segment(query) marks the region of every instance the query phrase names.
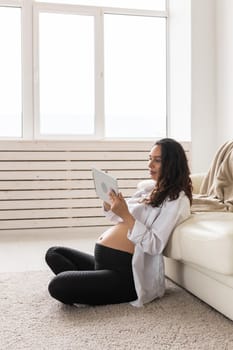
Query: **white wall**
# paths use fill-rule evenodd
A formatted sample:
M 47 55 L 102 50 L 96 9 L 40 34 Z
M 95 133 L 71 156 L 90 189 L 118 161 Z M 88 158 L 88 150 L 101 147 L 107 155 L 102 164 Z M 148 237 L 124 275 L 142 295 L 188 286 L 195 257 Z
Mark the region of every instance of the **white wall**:
M 170 96 L 170 121 L 169 135 L 183 141 L 191 140 L 192 144 L 192 172 L 200 172 L 207 171 L 219 144 L 217 140 L 217 90 L 216 85 L 217 81 L 216 56 L 217 49 L 216 30 L 216 11 L 215 0 L 169 0 L 169 42 Z
M 217 86 L 216 84 L 217 100 L 216 112 L 217 120 L 217 143 L 220 145 L 229 140 L 233 140 L 233 37 L 233 0 L 216 0 L 216 31 L 217 35 L 216 37 L 217 49 L 216 56 Z
M 233 29 L 233 0 L 192 0 L 191 13 L 191 41 L 192 45 L 191 52 L 191 68 L 192 90 L 191 96 L 192 141 L 193 171 L 197 172 L 207 170 L 213 157 L 219 146 L 225 142 L 233 139 L 233 43 L 232 37 Z
M 216 39 L 215 0 L 192 0 L 191 11 L 191 112 L 192 156 L 192 172 L 199 172 L 207 171 L 209 167 L 214 154 L 216 150 L 216 128 L 217 124 L 216 117 Z

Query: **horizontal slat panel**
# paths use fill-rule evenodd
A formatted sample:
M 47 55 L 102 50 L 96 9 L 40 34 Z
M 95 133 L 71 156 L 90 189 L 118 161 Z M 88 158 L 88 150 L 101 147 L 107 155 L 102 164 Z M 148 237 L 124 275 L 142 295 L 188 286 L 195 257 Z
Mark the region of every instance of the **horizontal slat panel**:
M 33 219 L 23 220 L 25 219 L 19 220 L 2 220 L 0 221 L 1 227 L 0 231 L 1 233 L 1 229 L 16 229 L 25 228 L 56 227 L 62 227 L 77 226 L 75 227 L 87 226 L 104 225 L 104 224 L 108 225 L 109 223 L 106 218 L 102 217 L 91 217 L 87 218 L 67 218 L 45 219 Z
M 44 181 L 4 181 L 0 182 L 0 190 L 18 190 L 25 189 L 23 190 L 36 189 L 89 189 L 93 189 L 94 188 L 94 184 L 93 180 L 72 180 L 58 181 L 54 180 L 50 181 L 42 180 Z M 120 180 L 119 179 L 118 184 L 120 188 L 136 188 L 138 181 L 137 179 L 131 179 L 133 180 L 127 179 L 129 180 Z
M 48 161 L 40 162 L 42 161 L 36 161 L 32 162 L 28 161 L 14 161 L 10 162 L 4 161 L 0 162 L 1 170 L 10 170 L 14 171 L 21 170 L 54 170 L 52 171 L 59 170 L 89 170 L 94 167 L 104 170 L 135 169 L 143 170 L 147 168 L 147 162 L 143 160 L 141 161 L 132 161 L 132 160 L 108 162 L 106 161 L 98 161 L 95 160 L 91 161 L 65 161 L 61 162 L 57 161 L 52 162 Z
M 75 170 L 55 171 L 3 171 L 1 168 L 0 176 L 0 180 L 51 180 L 49 179 L 57 180 L 61 180 L 65 179 L 69 180 L 73 180 L 92 179 L 92 172 L 90 171 Z M 138 180 L 148 177 L 148 170 L 132 170 L 128 169 L 126 170 L 113 170 L 108 171 L 109 174 L 118 179 L 129 179 L 133 178 Z
M 19 235 L 20 236 L 28 236 L 29 238 L 33 237 L 34 240 L 37 237 L 45 236 L 46 238 L 49 236 L 54 237 L 52 236 L 56 235 L 56 237 L 61 236 L 62 238 L 69 239 L 72 235 L 72 239 L 77 238 L 77 248 L 79 243 L 79 238 L 91 237 L 96 238 L 106 230 L 109 226 L 102 225 L 98 226 L 87 227 L 89 226 L 76 227 L 66 227 L 58 228 L 60 227 L 52 228 L 24 228 L 10 229 L 0 230 L 1 237 L 6 236 L 8 240 L 12 237 L 15 241 L 15 236 Z
M 0 191 L 0 200 L 7 200 L 12 199 L 10 200 L 19 199 L 40 199 L 61 198 L 97 198 L 96 195 L 94 188 L 93 190 L 43 190 L 35 191 L 37 190 L 19 191 Z M 136 190 L 134 189 L 125 189 L 122 191 L 125 196 L 130 196 Z
M 36 151 L 32 152 L 22 151 L 20 153 L 20 160 L 25 161 L 29 161 L 27 160 L 33 161 L 37 160 L 38 161 L 44 160 L 51 161 L 55 161 L 59 160 L 63 161 L 69 161 L 69 160 L 73 161 L 77 160 L 82 161 L 93 161 L 93 159 L 102 161 L 103 160 L 113 161 L 118 160 L 122 161 L 123 160 L 145 160 L 148 155 L 148 151 L 136 151 L 138 152 L 132 151 L 111 151 L 113 152 L 105 151 L 106 152 L 94 151 L 89 152 L 87 151 L 80 152 L 75 151 L 71 152 L 64 151 L 64 152 L 60 151 L 54 152 L 46 151 L 40 152 Z M 0 160 L 14 161 L 18 160 L 19 154 L 17 151 L 13 152 L 10 151 L 6 152 L 0 151 Z
M 21 219 L 44 218 L 69 218 L 76 217 L 74 218 L 83 217 L 92 217 L 103 216 L 101 208 L 89 208 L 88 210 L 85 208 L 81 208 L 73 209 L 75 208 L 71 209 L 49 209 L 27 210 L 6 210 L 0 211 L 0 228 L 1 226 L 1 220 L 17 219 Z
M 48 181 L 45 180 L 41 181 L 4 181 L 0 182 L 0 190 L 25 190 L 36 189 L 34 190 L 41 189 L 82 189 L 93 188 L 93 181 L 89 180 L 68 180 L 60 181 L 54 180 Z
M 30 190 L 26 191 L 0 191 L 0 200 L 4 200 L 5 199 L 7 200 L 12 199 L 10 200 L 19 199 L 41 199 L 60 198 L 96 198 L 96 194 L 95 194 L 94 190 L 84 190 L 86 191 L 78 190 L 41 190 L 35 191 Z
M 22 200 L 8 200 L 0 201 L 0 209 L 2 210 L 15 209 L 30 209 L 43 208 L 41 209 L 48 208 L 72 208 L 70 207 L 76 208 L 85 207 L 83 208 L 99 207 L 102 203 L 100 199 L 98 198 L 83 198 L 71 199 L 67 198 L 69 199 L 52 199 L 48 200 L 44 199 L 34 200 L 36 199 Z
M 18 141 L 0 141 L 0 150 L 13 151 L 13 150 L 22 151 L 27 151 L 31 150 L 38 151 L 65 151 L 63 150 L 70 151 L 107 151 L 105 150 L 114 151 L 141 151 L 150 150 L 154 143 L 154 141 L 117 141 L 60 141 L 47 141 L 43 140 L 39 141 L 25 141 L 22 140 Z M 187 148 L 186 145 L 189 146 L 189 143 L 183 143 L 184 147 Z

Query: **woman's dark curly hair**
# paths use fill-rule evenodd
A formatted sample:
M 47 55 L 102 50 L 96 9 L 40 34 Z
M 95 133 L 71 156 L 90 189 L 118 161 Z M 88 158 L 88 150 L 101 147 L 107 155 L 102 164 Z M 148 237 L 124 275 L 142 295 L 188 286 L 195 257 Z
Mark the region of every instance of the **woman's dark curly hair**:
M 189 199 L 192 205 L 192 183 L 190 177 L 190 172 L 185 152 L 181 144 L 174 140 L 170 138 L 165 138 L 156 142 L 153 146 L 160 145 L 161 149 L 161 166 L 160 175 L 155 187 L 152 191 L 148 200 L 147 203 L 154 207 L 157 207 L 163 203 L 166 198 L 172 201 L 178 198 L 181 191 L 184 191 L 186 195 Z

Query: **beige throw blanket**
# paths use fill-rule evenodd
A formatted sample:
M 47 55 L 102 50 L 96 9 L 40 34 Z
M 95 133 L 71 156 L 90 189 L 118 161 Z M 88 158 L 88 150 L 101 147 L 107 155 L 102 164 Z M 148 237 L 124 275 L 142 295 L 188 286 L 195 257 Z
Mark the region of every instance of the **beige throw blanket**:
M 193 212 L 211 211 L 228 211 L 233 212 L 233 141 L 229 141 L 222 145 L 217 152 L 214 158 L 210 168 L 201 185 L 200 192 L 198 195 L 194 195 L 192 209 Z

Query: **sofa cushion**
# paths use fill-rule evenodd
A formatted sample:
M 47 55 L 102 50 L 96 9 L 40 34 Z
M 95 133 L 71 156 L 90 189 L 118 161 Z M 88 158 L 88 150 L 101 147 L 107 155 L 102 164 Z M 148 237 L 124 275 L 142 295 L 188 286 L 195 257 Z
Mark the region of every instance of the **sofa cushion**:
M 192 214 L 190 218 L 178 226 L 176 228 L 170 238 L 164 253 L 165 256 L 178 260 L 195 264 L 218 273 L 229 275 L 233 274 L 233 213 L 219 212 L 208 212 L 206 213 Z

